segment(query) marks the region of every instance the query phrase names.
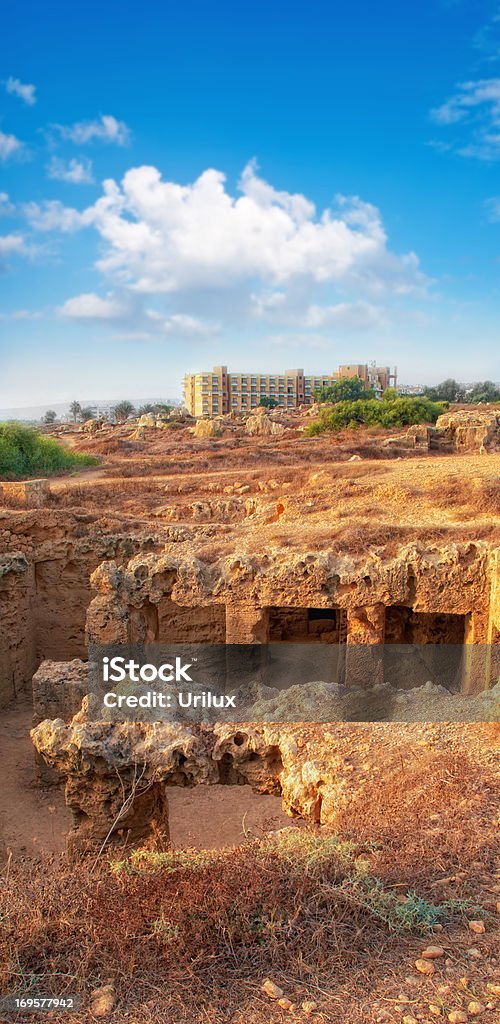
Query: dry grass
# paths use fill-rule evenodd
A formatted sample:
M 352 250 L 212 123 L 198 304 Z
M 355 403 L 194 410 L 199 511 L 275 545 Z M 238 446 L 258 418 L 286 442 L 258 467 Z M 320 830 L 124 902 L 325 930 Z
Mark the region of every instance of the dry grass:
M 373 847 L 375 869 L 385 880 L 418 884 L 423 891 L 436 893 L 435 882 L 444 875 L 458 874 L 456 881 L 460 891 L 460 872 L 474 863 L 478 872 L 493 872 L 498 849 L 494 826 L 495 812 L 495 786 L 493 778 L 478 764 L 471 761 L 463 752 L 430 751 L 425 760 L 413 765 L 402 753 L 400 762 L 395 764 L 392 780 L 385 779 L 382 787 L 378 778 L 371 779 L 361 793 L 351 802 L 339 821 L 339 828 L 343 836 L 354 842 L 362 841 Z
M 183 1022 L 230 1021 L 243 1005 L 256 1016 L 241 1019 L 270 1022 L 269 1004 L 260 993 L 260 981 L 269 974 L 295 1000 L 311 998 L 331 1008 L 339 984 L 355 977 L 360 993 L 370 991 L 373 962 L 390 964 L 406 933 L 424 934 L 435 922 L 462 915 L 461 904 L 436 904 L 412 895 L 403 903 L 377 879 L 371 878 L 355 847 L 328 834 L 289 829 L 231 851 L 161 853 L 139 850 L 129 860 L 113 866 L 102 864 L 96 874 L 85 864 L 72 871 L 12 871 L 2 890 L 3 926 L 0 941 L 3 991 L 17 991 L 31 984 L 35 990 L 80 992 L 84 998 L 95 987 L 112 979 L 121 1005 L 139 1022 L 154 1020 Z M 74 1020 L 93 1019 L 85 1011 Z M 156 1008 L 157 1017 L 149 1010 L 150 999 Z M 318 1021 L 346 1018 L 318 1016 Z
M 476 479 L 457 474 L 444 477 L 439 481 L 433 483 L 429 490 L 429 499 L 439 508 L 453 509 L 454 508 L 467 509 L 474 513 L 489 513 L 493 515 L 500 515 L 500 478 L 496 477 L 476 478 Z

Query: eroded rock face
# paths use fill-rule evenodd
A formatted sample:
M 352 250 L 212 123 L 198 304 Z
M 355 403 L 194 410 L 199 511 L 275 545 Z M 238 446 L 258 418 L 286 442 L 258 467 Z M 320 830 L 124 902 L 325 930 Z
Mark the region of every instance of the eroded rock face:
M 63 512 L 41 509 L 27 512 L 0 512 L 0 548 L 4 553 L 0 559 L 0 618 L 3 636 L 0 648 L 0 707 L 28 685 L 35 670 L 43 659 L 56 658 L 62 660 L 85 656 L 85 618 L 91 595 L 90 574 L 103 560 L 112 559 L 119 564 L 126 563 L 135 552 L 161 549 L 166 540 L 153 532 L 133 532 L 126 529 L 118 517 L 109 517 L 105 520 L 88 513 Z
M 273 418 L 265 412 L 264 407 L 259 407 L 246 421 L 246 433 L 252 436 L 282 436 L 285 432 L 285 426 Z
M 462 452 L 486 450 L 500 444 L 500 412 L 495 409 L 475 410 L 462 410 L 443 414 L 436 420 L 436 431 L 441 442 L 449 441 L 455 451 Z
M 163 842 L 168 842 L 168 811 L 166 787 L 221 783 L 228 784 L 250 784 L 258 792 L 279 793 L 281 788 L 282 750 L 286 750 L 286 736 L 278 743 L 277 731 L 245 726 L 243 732 L 236 726 L 189 726 L 173 724 L 128 724 L 114 725 L 86 720 L 85 699 L 83 709 L 68 725 L 61 718 L 40 723 L 31 733 L 36 751 L 59 776 L 66 778 L 66 801 L 73 814 L 73 826 L 68 838 L 68 850 L 74 853 L 100 848 L 103 843 L 116 841 L 134 843 L 160 831 Z
M 68 838 L 69 851 L 75 856 L 100 849 L 105 843 L 137 843 L 153 835 L 168 844 L 168 787 L 219 784 L 234 785 L 249 784 L 255 792 L 281 794 L 284 809 L 291 816 L 299 816 L 311 822 L 333 825 L 362 791 L 367 781 L 400 769 L 403 757 L 421 767 L 425 777 L 427 750 L 435 735 L 441 743 L 443 727 L 448 743 L 454 744 L 454 731 L 461 727 L 452 723 L 427 725 L 424 745 L 420 723 L 408 724 L 399 732 L 389 723 L 332 723 L 321 725 L 298 723 L 283 725 L 239 723 L 191 726 L 168 724 L 131 724 L 113 725 L 87 721 L 85 709 L 68 724 L 59 719 L 40 723 L 31 733 L 36 750 L 66 778 L 66 799 L 73 815 L 73 826 Z M 477 735 L 493 734 L 494 725 L 476 724 Z

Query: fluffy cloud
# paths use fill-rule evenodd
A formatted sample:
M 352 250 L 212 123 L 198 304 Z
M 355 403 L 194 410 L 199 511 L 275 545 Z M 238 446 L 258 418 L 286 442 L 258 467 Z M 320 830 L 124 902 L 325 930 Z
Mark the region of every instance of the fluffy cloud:
M 480 159 L 491 160 L 500 158 L 500 78 L 490 78 L 464 82 L 459 85 L 455 94 L 443 104 L 431 111 L 431 117 L 435 123 L 444 126 L 455 126 L 462 129 L 452 143 L 447 144 L 461 155 L 475 157 Z
M 19 256 L 28 258 L 33 255 L 35 250 L 27 243 L 23 235 L 18 233 L 11 233 L 6 235 L 0 236 L 0 274 L 5 272 L 9 269 L 8 258 Z
M 125 318 L 129 311 L 127 304 L 112 295 L 102 298 L 94 293 L 83 293 L 68 300 L 56 310 L 61 317 L 83 320 L 113 320 Z
M 19 234 L 8 234 L 10 235 L 0 236 L 0 257 L 9 256 L 13 254 L 24 254 L 27 250 L 26 244 L 23 236 Z
M 65 161 L 57 157 L 53 156 L 47 167 L 47 175 L 49 178 L 75 184 L 93 184 L 92 161 L 86 158 L 77 159 L 75 158 Z
M 21 156 L 24 151 L 24 144 L 15 136 L 11 134 L 7 134 L 0 131 L 0 161 L 6 161 L 12 157 L 16 157 Z
M 56 125 L 52 126 L 62 139 L 71 141 L 78 144 L 84 144 L 96 140 L 120 145 L 124 145 L 129 141 L 130 133 L 128 126 L 111 115 L 101 115 L 100 119 L 77 122 L 71 125 Z
M 425 282 L 414 253 L 398 256 L 390 252 L 378 209 L 356 197 L 337 197 L 337 210 L 326 209 L 318 216 L 312 203 L 303 196 L 277 191 L 258 177 L 251 163 L 240 178 L 238 198 L 229 194 L 223 173 L 209 168 L 189 186 L 163 180 L 157 168 L 145 166 L 128 170 L 120 185 L 111 180 L 104 183 L 104 194 L 84 216 L 93 223 L 107 248 L 96 266 L 107 276 L 141 294 L 166 294 L 195 289 L 227 289 L 252 280 L 281 287 L 303 278 L 318 285 L 329 284 L 358 285 L 372 292 L 385 290 L 405 292 L 421 288 Z
M 23 212 L 33 230 L 70 233 L 86 227 L 95 230 L 100 240 L 100 254 L 95 266 L 109 290 L 106 299 L 92 292 L 71 298 L 58 310 L 63 317 L 126 321 L 128 336 L 201 336 L 253 322 L 314 332 L 326 327 L 355 330 L 386 329 L 389 319 L 384 305 L 425 291 L 428 282 L 414 253 L 397 254 L 391 250 L 379 209 L 358 197 L 336 196 L 332 206 L 319 212 L 306 196 L 277 189 L 261 178 L 253 161 L 243 170 L 236 194 L 230 193 L 223 173 L 210 168 L 188 185 L 166 180 L 155 167 L 143 166 L 130 169 L 121 181 L 105 180 L 101 197 L 81 212 L 58 201 L 25 204 Z M 164 305 L 164 312 L 144 307 Z
M 66 206 L 58 200 L 52 200 L 41 203 L 31 202 L 23 205 L 22 210 L 26 219 L 32 228 L 41 232 L 59 231 L 64 233 L 76 231 L 92 223 L 92 210 L 80 212 L 74 208 Z
M 36 102 L 36 85 L 23 83 L 18 79 L 11 77 L 9 77 L 5 83 L 6 91 L 10 94 L 12 94 L 23 100 L 28 105 L 33 106 Z
M 155 309 L 143 309 L 134 297 L 110 292 L 104 298 L 94 293 L 83 293 L 69 299 L 56 310 L 58 316 L 83 322 L 88 321 L 114 321 L 126 326 L 126 330 L 122 329 L 115 337 L 121 340 L 148 340 L 170 336 L 177 338 L 200 338 L 212 336 L 218 331 L 218 325 L 205 322 L 188 314 L 178 313 L 167 315 Z
M 0 192 L 0 216 L 9 216 L 15 212 L 14 204 L 10 202 L 8 194 L 4 192 Z

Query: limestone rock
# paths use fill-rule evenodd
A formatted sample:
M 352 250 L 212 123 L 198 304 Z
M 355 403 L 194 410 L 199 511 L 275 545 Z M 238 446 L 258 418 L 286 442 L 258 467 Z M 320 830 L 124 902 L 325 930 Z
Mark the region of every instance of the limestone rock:
M 285 428 L 283 424 L 278 422 L 265 412 L 264 407 L 258 407 L 256 411 L 249 416 L 245 423 L 246 433 L 252 436 L 256 436 L 260 435 L 267 436 L 280 436 L 284 434 Z
M 270 979 L 266 978 L 263 982 L 261 986 L 261 991 L 272 999 L 275 1000 L 279 1000 L 283 998 L 284 994 L 283 990 L 278 986 Z
M 427 975 L 431 975 L 435 973 L 435 968 L 432 962 L 428 960 L 424 959 L 417 959 L 415 962 L 415 967 L 419 973 Z
M 107 1017 L 113 1010 L 115 1002 L 115 991 L 113 985 L 109 984 L 93 990 L 91 997 L 91 1012 L 94 1017 L 101 1018 Z
M 210 419 L 198 419 L 193 429 L 194 436 L 200 438 L 219 436 L 221 432 L 221 424 L 219 419 Z

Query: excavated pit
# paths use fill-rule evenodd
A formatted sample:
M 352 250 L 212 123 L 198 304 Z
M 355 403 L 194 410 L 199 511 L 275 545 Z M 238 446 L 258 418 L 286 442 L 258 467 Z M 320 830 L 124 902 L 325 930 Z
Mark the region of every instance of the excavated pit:
M 197 442 L 196 455 L 206 451 L 206 471 L 196 478 L 186 462 L 173 465 L 170 479 L 122 480 L 124 490 L 103 478 L 78 495 L 83 507 L 71 507 L 71 486 L 52 508 L 0 512 L 0 620 L 4 634 L 0 654 L 0 705 L 33 688 L 38 777 L 46 784 L 64 784 L 73 819 L 69 844 L 75 853 L 106 843 L 136 843 L 154 835 L 174 839 L 175 802 L 187 800 L 194 816 L 202 795 L 240 792 L 246 800 L 281 800 L 286 814 L 322 823 L 332 822 L 346 798 L 345 760 L 357 725 L 292 725 L 114 725 L 92 722 L 81 708 L 86 691 L 85 664 L 88 643 L 158 643 L 330 645 L 335 648 L 340 681 L 357 685 L 355 652 L 385 650 L 376 684 L 387 679 L 402 692 L 407 684 L 390 652 L 399 645 L 446 646 L 457 652 L 440 684 L 448 690 L 471 696 L 479 718 L 482 698 L 498 680 L 500 640 L 500 554 L 494 496 L 495 454 L 485 461 L 450 456 L 452 467 L 443 459 L 417 458 L 414 463 L 332 465 L 332 453 L 317 447 L 325 442 L 277 440 L 264 451 L 270 479 L 255 470 L 256 450 L 243 444 L 243 454 L 221 442 Z M 180 501 L 165 508 L 159 504 L 165 490 L 189 495 L 189 506 Z M 418 692 L 399 711 L 407 720 L 418 721 Z M 296 699 L 296 722 L 310 697 L 306 685 Z M 280 445 L 286 453 L 286 473 L 280 470 Z M 242 464 L 220 463 L 223 453 Z M 395 702 L 392 690 L 380 713 Z M 423 660 L 421 686 L 429 680 Z M 363 722 L 363 701 L 354 722 Z M 235 496 L 214 499 L 213 491 Z M 462 490 L 459 474 L 468 478 Z

